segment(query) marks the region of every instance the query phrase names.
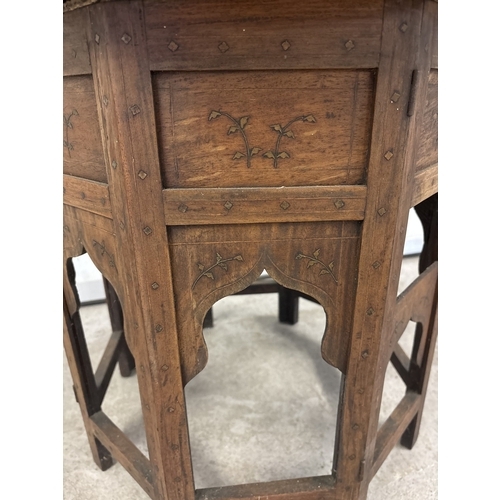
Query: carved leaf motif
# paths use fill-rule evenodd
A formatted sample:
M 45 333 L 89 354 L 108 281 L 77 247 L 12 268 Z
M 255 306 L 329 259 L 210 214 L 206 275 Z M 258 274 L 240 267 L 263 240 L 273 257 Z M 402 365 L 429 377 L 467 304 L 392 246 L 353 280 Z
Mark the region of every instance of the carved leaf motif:
M 333 271 L 334 265 L 333 261 L 331 262 L 330 262 L 329 266 L 328 266 L 331 271 Z
M 239 120 L 239 124 L 242 129 L 244 129 L 249 119 L 249 116 L 244 116 Z
M 64 140 L 63 143 L 64 147 L 69 147 L 69 143 L 68 142 Z
M 285 136 L 294 139 L 292 138 L 296 138 L 295 137 L 293 133 L 293 131 L 290 130 L 288 131 L 283 135 Z
M 243 259 L 241 255 L 238 255 L 233 258 L 234 260 L 243 261 Z
M 275 156 L 273 152 L 271 151 L 267 151 L 267 152 L 263 154 L 263 157 L 274 159 L 275 159 Z
M 285 159 L 290 158 L 290 156 L 287 152 L 283 151 L 284 152 L 280 152 L 277 157 L 280 158 Z
M 330 273 L 326 270 L 324 269 L 322 269 L 320 273 L 320 275 L 328 274 Z
M 312 123 L 316 123 L 316 121 L 315 117 L 311 114 L 308 115 L 303 117 L 303 121 L 306 121 Z
M 309 268 L 315 265 L 316 263 L 315 261 L 311 260 L 310 259 L 307 265 L 307 268 Z
M 68 120 L 66 125 L 68 125 L 66 126 L 70 129 L 73 129 L 73 127 L 72 123 Z
M 203 264 L 199 263 L 198 265 L 198 269 L 201 271 L 204 271 L 205 267 Z
M 275 124 L 270 126 L 271 128 L 272 129 L 278 132 L 282 132 L 282 128 L 280 124 Z
M 246 155 L 240 152 L 236 152 L 233 157 L 233 159 L 239 159 L 243 157 L 246 157 Z
M 226 263 L 222 262 L 221 262 L 217 264 L 219 265 L 218 266 L 225 270 L 226 272 L 228 269 L 228 267 Z
M 238 131 L 238 127 L 233 125 L 234 126 L 230 126 L 228 130 L 227 135 L 230 135 L 237 132 Z
M 72 114 L 76 116 L 79 116 L 79 114 L 77 110 L 75 109 L 73 109 Z
M 220 115 L 221 117 L 221 113 L 218 112 L 214 110 L 210 113 L 208 120 L 210 121 L 219 117 Z
M 319 256 L 320 250 L 318 249 L 316 249 L 313 254 L 313 256 L 317 259 Z
M 219 262 L 224 259 L 222 257 L 219 253 L 216 253 L 216 258 L 217 262 Z
M 252 148 L 251 152 L 251 156 L 254 156 L 258 154 L 262 149 L 258 147 L 253 147 L 255 148 Z
M 209 272 L 205 273 L 204 275 L 213 280 L 214 280 L 214 277 L 213 273 Z

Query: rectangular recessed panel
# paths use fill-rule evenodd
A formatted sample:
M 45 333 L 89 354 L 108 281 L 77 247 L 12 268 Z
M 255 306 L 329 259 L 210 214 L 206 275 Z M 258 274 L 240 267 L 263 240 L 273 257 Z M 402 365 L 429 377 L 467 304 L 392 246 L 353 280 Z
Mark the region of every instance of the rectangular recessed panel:
M 91 180 L 107 183 L 107 177 L 98 118 L 96 100 L 92 76 L 64 77 L 63 88 L 64 95 L 63 106 L 63 173 Z
M 200 187 L 289 186 L 361 184 L 365 179 L 373 110 L 374 75 L 372 71 L 333 70 L 329 71 L 270 72 L 156 73 L 153 79 L 156 106 L 161 168 L 165 187 Z

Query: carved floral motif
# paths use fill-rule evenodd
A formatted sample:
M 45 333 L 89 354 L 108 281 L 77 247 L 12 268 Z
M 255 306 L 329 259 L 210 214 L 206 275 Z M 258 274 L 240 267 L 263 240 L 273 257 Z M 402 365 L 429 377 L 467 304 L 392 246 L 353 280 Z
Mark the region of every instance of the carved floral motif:
M 212 271 L 218 267 L 222 268 L 226 272 L 228 269 L 227 263 L 231 261 L 244 261 L 241 255 L 237 255 L 233 257 L 228 258 L 224 258 L 218 253 L 216 253 L 216 261 L 214 264 L 207 268 L 202 264 L 198 262 L 198 268 L 202 273 L 197 277 L 192 286 L 193 290 L 197 284 L 203 276 L 215 281 L 214 273 Z
M 229 114 L 221 110 L 212 110 L 209 115 L 208 120 L 211 121 L 222 116 L 226 117 L 233 123 L 228 129 L 227 134 L 241 133 L 245 146 L 245 152 L 237 151 L 233 156 L 232 160 L 237 160 L 242 158 L 246 158 L 248 169 L 251 165 L 251 158 L 259 153 L 263 149 L 259 147 L 251 147 L 246 133 L 245 128 L 251 116 L 244 116 L 238 119 L 234 118 Z M 280 144 L 283 137 L 294 140 L 295 136 L 290 128 L 293 123 L 301 121 L 307 123 L 316 123 L 316 118 L 310 114 L 297 117 L 293 119 L 284 126 L 278 123 L 270 126 L 278 135 L 274 148 L 265 152 L 262 156 L 273 160 L 273 167 L 278 169 L 278 161 L 281 159 L 286 159 L 290 158 L 290 153 L 284 150 L 280 152 Z
M 300 252 L 296 255 L 296 259 L 308 259 L 307 268 L 308 269 L 312 267 L 317 264 L 322 268 L 319 274 L 319 276 L 329 274 L 338 286 L 338 281 L 333 272 L 334 266 L 333 260 L 327 265 L 319 259 L 320 250 L 316 249 L 311 257 Z

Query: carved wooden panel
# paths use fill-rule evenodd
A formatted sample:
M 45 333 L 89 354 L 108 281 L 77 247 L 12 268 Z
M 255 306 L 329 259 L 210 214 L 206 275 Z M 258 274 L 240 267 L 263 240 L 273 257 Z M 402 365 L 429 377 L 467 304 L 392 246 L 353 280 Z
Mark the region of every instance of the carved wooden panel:
M 417 155 L 416 170 L 419 171 L 433 165 L 437 164 L 438 160 L 438 70 L 431 70 L 429 76 L 427 93 L 423 121 L 423 125 L 419 139 Z
M 156 73 L 153 83 L 156 103 L 161 167 L 165 187 L 198 187 L 291 186 L 349 184 L 360 184 L 364 182 L 372 120 L 374 77 L 372 71 L 338 71 L 260 72 L 201 73 Z
M 243 289 L 256 280 L 264 269 L 277 281 L 287 287 L 297 289 L 316 298 L 325 309 L 327 317 L 327 328 L 322 346 L 323 358 L 344 372 L 346 360 L 354 297 L 356 287 L 355 270 L 357 265 L 360 225 L 355 222 L 337 222 L 333 223 L 314 223 L 249 224 L 244 227 L 236 225 L 216 226 L 169 227 L 168 231 L 173 261 L 172 270 L 176 295 L 176 315 L 181 318 L 179 335 L 185 384 L 203 368 L 207 359 L 206 347 L 202 335 L 202 325 L 205 314 L 215 301 Z
M 63 31 L 63 76 L 91 74 L 91 68 L 88 50 L 86 32 L 85 28 L 88 17 L 86 10 L 75 10 L 64 15 Z
M 244 65 L 256 69 L 365 68 L 378 67 L 383 2 L 379 0 L 342 0 L 328 3 L 315 0 L 300 2 L 290 0 L 278 2 L 255 2 L 248 0 L 234 2 L 217 0 L 209 2 L 163 2 L 145 1 L 146 24 L 151 70 L 227 70 L 240 68 Z
M 78 76 L 74 77 L 65 77 L 63 85 L 64 96 L 63 111 L 63 173 L 91 180 L 103 182 L 107 182 L 107 178 L 99 125 L 93 81 L 91 76 Z

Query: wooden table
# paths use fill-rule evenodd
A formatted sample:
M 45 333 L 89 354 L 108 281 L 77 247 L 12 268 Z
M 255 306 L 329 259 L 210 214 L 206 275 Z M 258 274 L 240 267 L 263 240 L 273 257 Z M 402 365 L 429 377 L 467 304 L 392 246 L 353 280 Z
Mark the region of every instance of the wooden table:
M 64 5 L 64 270 L 65 347 L 94 460 L 105 471 L 117 459 L 154 500 L 232 499 L 365 500 L 369 483 L 398 439 L 410 449 L 417 438 L 436 337 L 437 293 L 437 2 L 426 0 L 199 1 L 66 1 Z M 264 270 L 281 285 L 313 297 L 323 306 L 328 320 L 321 347 L 323 359 L 343 373 L 332 475 L 195 491 L 183 387 L 204 368 L 208 357 L 201 324 L 214 302 L 247 288 Z M 123 312 L 123 331 L 136 365 L 150 459 L 146 459 L 102 411 L 101 405 L 118 352 L 124 346 L 121 317 L 103 367 L 95 376 L 90 372 L 71 260 L 86 251 L 118 296 Z M 418 279 L 398 298 L 397 291 L 408 213 L 414 206 L 424 226 L 425 242 Z M 407 387 L 407 393 L 383 427 L 377 427 L 385 371 L 391 360 Z M 413 353 L 408 358 L 397 343 L 409 320 L 417 323 Z

